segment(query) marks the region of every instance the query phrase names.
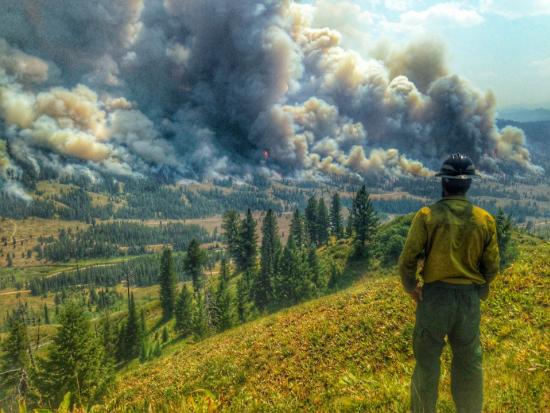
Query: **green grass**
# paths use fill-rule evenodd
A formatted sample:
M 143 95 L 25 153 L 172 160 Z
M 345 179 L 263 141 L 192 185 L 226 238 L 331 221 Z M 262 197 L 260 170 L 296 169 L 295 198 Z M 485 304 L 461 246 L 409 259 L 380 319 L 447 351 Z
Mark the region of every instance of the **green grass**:
M 117 384 L 100 410 L 112 412 L 129 410 L 142 411 L 149 405 L 153 411 L 268 411 L 272 412 L 325 411 L 405 412 L 408 408 L 408 385 L 414 363 L 411 351 L 411 336 L 414 320 L 414 305 L 402 291 L 397 276 L 366 272 L 361 280 L 346 290 L 265 317 L 196 343 L 178 342 L 168 347 L 162 357 L 143 365 L 135 363 L 119 376 Z M 485 374 L 485 412 L 541 412 L 550 410 L 550 336 L 548 328 L 548 309 L 550 302 L 550 244 L 523 235 L 520 240 L 520 255 L 517 261 L 496 280 L 489 299 L 483 303 L 482 334 Z M 444 354 L 439 412 L 454 412 L 449 390 L 449 352 L 447 348 Z

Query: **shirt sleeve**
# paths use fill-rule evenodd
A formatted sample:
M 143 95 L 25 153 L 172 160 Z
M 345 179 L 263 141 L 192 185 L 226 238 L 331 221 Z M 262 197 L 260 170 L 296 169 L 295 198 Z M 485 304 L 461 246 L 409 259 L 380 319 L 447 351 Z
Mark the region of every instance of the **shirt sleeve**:
M 500 262 L 500 258 L 497 235 L 496 226 L 494 219 L 490 219 L 488 223 L 488 238 L 485 244 L 485 247 L 481 259 L 480 266 L 480 270 L 488 285 L 495 278 L 499 271 Z
M 416 276 L 418 261 L 422 254 L 424 253 L 427 240 L 427 230 L 425 224 L 423 211 L 419 210 L 413 219 L 403 250 L 399 259 L 399 270 L 403 286 L 406 291 L 410 292 L 414 290 L 416 286 Z

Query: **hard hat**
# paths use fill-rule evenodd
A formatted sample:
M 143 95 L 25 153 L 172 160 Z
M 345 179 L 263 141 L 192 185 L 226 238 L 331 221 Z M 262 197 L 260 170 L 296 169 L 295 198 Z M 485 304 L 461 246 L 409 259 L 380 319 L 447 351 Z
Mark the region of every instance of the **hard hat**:
M 475 167 L 471 159 L 467 156 L 460 153 L 456 153 L 449 156 L 443 163 L 439 172 L 435 176 L 443 178 L 452 179 L 462 179 L 464 180 L 479 177 L 476 173 Z

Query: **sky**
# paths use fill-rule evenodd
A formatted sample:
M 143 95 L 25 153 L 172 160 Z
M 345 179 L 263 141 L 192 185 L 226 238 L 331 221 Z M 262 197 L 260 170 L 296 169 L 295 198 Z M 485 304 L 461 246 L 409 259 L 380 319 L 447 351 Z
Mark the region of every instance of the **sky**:
M 317 18 L 320 25 L 326 24 L 335 27 L 344 34 L 343 42 L 358 50 L 367 53 L 381 41 L 401 42 L 405 43 L 413 38 L 422 37 L 439 38 L 446 46 L 449 67 L 454 72 L 466 78 L 482 90 L 492 90 L 496 96 L 498 109 L 517 106 L 530 108 L 543 107 L 550 109 L 550 0 L 477 0 L 446 2 L 426 0 L 316 0 L 311 2 L 316 4 L 321 10 Z M 338 5 L 339 13 L 334 12 L 334 4 Z M 322 10 L 325 5 L 327 12 L 324 16 Z

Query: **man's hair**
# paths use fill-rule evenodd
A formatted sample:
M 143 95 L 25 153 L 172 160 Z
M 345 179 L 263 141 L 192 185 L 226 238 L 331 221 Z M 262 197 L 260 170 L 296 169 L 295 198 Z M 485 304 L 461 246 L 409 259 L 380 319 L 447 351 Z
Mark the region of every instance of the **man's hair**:
M 469 189 L 471 185 L 472 181 L 471 179 L 456 179 L 442 178 L 442 186 L 445 191 L 450 195 L 465 194 Z

